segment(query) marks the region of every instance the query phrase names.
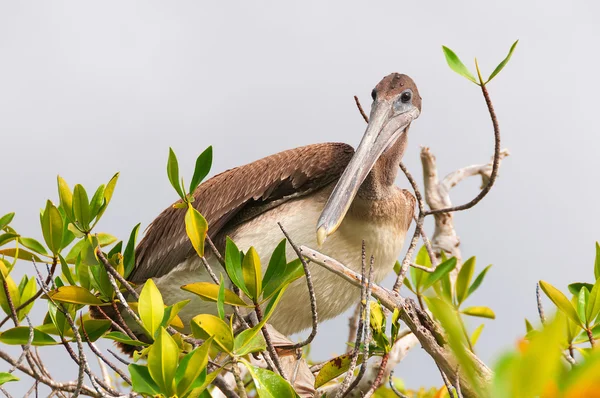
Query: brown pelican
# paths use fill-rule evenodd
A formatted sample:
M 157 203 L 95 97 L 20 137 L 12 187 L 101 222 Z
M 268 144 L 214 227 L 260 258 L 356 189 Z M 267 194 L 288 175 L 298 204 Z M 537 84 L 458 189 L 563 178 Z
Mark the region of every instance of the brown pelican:
M 411 122 L 420 115 L 421 101 L 416 85 L 409 76 L 395 73 L 384 77 L 372 92 L 373 101 L 368 126 L 357 150 L 344 143 L 327 143 L 311 145 L 285 151 L 221 173 L 201 184 L 194 193 L 194 205 L 208 222 L 210 236 L 221 251 L 224 247 L 225 237 L 230 236 L 242 251 L 254 245 L 264 265 L 283 236 L 277 222 L 281 222 L 295 243 L 317 248 L 355 270 L 360 270 L 362 240 L 366 242 L 367 255 L 374 255 L 374 281 L 379 282 L 391 271 L 399 255 L 414 212 L 415 200 L 410 192 L 397 188 L 394 183 L 407 142 L 407 133 Z M 182 285 L 202 281 L 211 281 L 187 237 L 184 224 L 185 211 L 170 206 L 154 220 L 136 250 L 136 267 L 128 279 L 138 285 L 152 277 L 168 305 L 186 299 L 193 300 L 179 314 L 186 326 L 192 317 L 200 313 L 216 313 L 216 306 L 180 289 Z M 330 319 L 342 313 L 358 300 L 361 291 L 337 276 L 315 265 L 311 269 L 320 320 Z M 269 323 L 286 335 L 311 327 L 311 313 L 306 283 L 302 279 L 296 281 L 288 288 Z M 213 255 L 206 256 L 215 271 L 221 269 Z M 288 244 L 287 256 L 290 261 L 296 255 Z

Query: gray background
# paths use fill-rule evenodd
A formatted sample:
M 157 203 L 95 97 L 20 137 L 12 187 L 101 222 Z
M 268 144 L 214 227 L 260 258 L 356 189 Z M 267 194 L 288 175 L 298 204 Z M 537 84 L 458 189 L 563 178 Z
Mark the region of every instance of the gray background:
M 448 70 L 440 48 L 443 43 L 454 49 L 470 65 L 475 54 L 488 75 L 518 37 L 520 44 L 510 64 L 489 86 L 503 132 L 503 144 L 513 154 L 504 162 L 496 188 L 474 209 L 455 216 L 464 256 L 478 255 L 478 268 L 494 263 L 485 286 L 468 303 L 494 307 L 498 320 L 487 323 L 477 349 L 484 360 L 492 363 L 501 351 L 511 347 L 524 330 L 523 317 L 535 319 L 535 282 L 541 278 L 565 289 L 567 282 L 593 278 L 594 241 L 598 238 L 598 175 L 597 94 L 600 90 L 598 3 L 590 1 L 467 1 L 207 2 L 182 1 L 18 2 L 4 0 L 0 2 L 0 151 L 1 166 L 0 212 L 17 211 L 14 225 L 20 232 L 40 239 L 38 211 L 48 197 L 56 201 L 56 174 L 60 174 L 72 185 L 78 182 L 91 189 L 108 180 L 116 170 L 121 172 L 118 189 L 99 229 L 124 238 L 138 221 L 144 227 L 176 197 L 164 173 L 168 147 L 173 146 L 189 179 L 195 156 L 211 143 L 215 150 L 214 173 L 289 148 L 322 141 L 340 141 L 357 145 L 366 126 L 354 107 L 352 96 L 357 93 L 368 108 L 370 91 L 382 76 L 394 71 L 409 74 L 418 84 L 423 101 L 423 113 L 412 127 L 405 162 L 420 180 L 419 145 L 431 146 L 442 175 L 464 166 L 488 161 L 493 149 L 491 124 L 478 88 Z M 311 351 L 316 360 L 344 351 L 347 317 L 324 323 Z M 442 384 L 429 359 L 417 348 L 396 371 L 411 386 Z M 52 372 L 63 380 L 76 375 L 69 359 L 59 348 L 49 360 Z M 480 181 L 472 178 L 452 192 L 457 205 L 476 195 Z M 18 396 L 29 386 L 24 383 L 9 387 Z M 31 265 L 22 262 L 18 271 L 32 272 Z

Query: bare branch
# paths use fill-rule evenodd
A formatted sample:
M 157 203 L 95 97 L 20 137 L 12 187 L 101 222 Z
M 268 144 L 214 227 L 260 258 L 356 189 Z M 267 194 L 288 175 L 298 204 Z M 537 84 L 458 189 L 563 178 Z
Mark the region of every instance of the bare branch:
M 441 332 L 435 323 L 429 319 L 428 315 L 417 307 L 413 300 L 404 298 L 397 293 L 384 288 L 376 284 L 372 285 L 372 293 L 384 306 L 390 310 L 397 308 L 400 310 L 400 317 L 419 341 L 421 345 L 446 375 L 452 379 L 457 378 L 457 360 L 451 349 L 444 345 Z M 311 260 L 343 278 L 356 286 L 360 286 L 360 276 L 336 260 L 305 246 L 301 246 L 301 252 Z M 477 385 L 471 385 L 469 380 L 465 376 L 463 372 L 458 373 L 464 396 L 471 397 L 476 396 L 479 386 L 488 385 L 491 379 L 491 371 L 483 362 L 468 350 L 467 354 L 473 362 L 476 375 Z

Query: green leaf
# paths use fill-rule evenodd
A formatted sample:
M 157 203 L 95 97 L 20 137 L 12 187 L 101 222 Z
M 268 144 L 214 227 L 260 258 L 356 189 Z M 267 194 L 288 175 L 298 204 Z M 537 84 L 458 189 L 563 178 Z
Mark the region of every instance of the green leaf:
M 38 263 L 42 263 L 47 261 L 42 260 L 39 256 L 24 249 L 20 248 L 9 248 L 0 250 L 0 259 L 2 255 L 3 256 L 14 258 L 16 258 L 27 261 L 34 261 Z
M 487 318 L 491 319 L 495 319 L 495 314 L 491 308 L 483 306 L 472 306 L 474 307 L 469 307 L 465 309 L 461 310 L 461 313 L 472 316 L 479 317 Z
M 0 218 L 0 230 L 4 229 L 7 225 L 9 225 L 12 220 L 13 220 L 15 213 L 13 212 L 6 214 Z
M 483 281 L 488 271 L 491 267 L 492 265 L 490 264 L 478 275 L 473 283 L 468 289 L 467 298 L 474 292 L 477 290 Z
M 471 73 L 454 52 L 446 46 L 442 46 L 443 51 L 447 62 L 449 66 L 453 71 L 462 76 L 466 78 L 476 84 L 479 84 Z
M 24 276 L 24 278 L 25 283 L 22 290 L 20 294 L 20 303 L 24 303 L 28 300 L 35 296 L 37 292 L 37 283 L 35 278 L 31 278 L 25 279 L 28 276 Z M 29 312 L 33 306 L 35 302 L 32 302 L 17 312 L 19 320 L 22 320 Z
M 225 299 L 225 286 L 222 274 L 220 274 L 220 282 L 217 300 L 217 306 L 218 314 L 221 319 L 225 319 L 224 301 Z
M 203 372 L 205 372 L 209 357 L 209 350 L 213 340 L 210 338 L 199 347 L 187 354 L 182 360 L 176 371 L 175 380 L 177 391 L 177 395 L 181 397 L 188 391 L 197 386 L 194 385 Z
M 586 308 L 589 297 L 589 292 L 587 288 L 583 287 L 580 291 L 577 297 L 577 307 L 576 305 L 578 316 L 579 314 L 579 318 L 583 324 L 588 325 L 587 321 L 586 320 Z
M 8 292 L 12 300 L 14 306 L 18 307 L 20 303 L 20 296 L 18 288 L 11 276 L 6 275 L 3 278 L 6 283 L 8 287 Z M 4 312 L 9 316 L 12 312 L 10 305 L 4 289 L 0 287 L 0 305 Z M 0 263 L 0 268 L 2 268 L 2 274 L 6 274 L 6 270 L 3 263 Z
M 154 336 L 160 326 L 164 316 L 164 303 L 160 292 L 152 279 L 148 279 L 145 283 L 140 294 L 138 307 L 138 311 L 143 324 L 151 336 Z
M 190 204 L 189 205 L 185 217 L 185 222 L 186 232 L 190 240 L 190 241 L 196 252 L 200 257 L 204 257 L 204 245 L 208 229 L 208 224 L 204 217 Z
M 413 285 L 417 292 L 423 291 L 422 287 L 423 283 L 426 279 L 428 273 L 422 270 L 418 269 L 414 267 L 410 267 L 409 271 L 411 275 L 413 281 Z M 429 268 L 431 268 L 432 264 L 425 246 L 422 246 L 416 256 L 415 261 L 416 264 Z
M 87 231 L 91 220 L 90 207 L 88 197 L 86 192 L 83 186 L 79 184 L 74 186 L 73 197 L 73 215 L 75 220 L 78 225 L 82 230 Z
M 350 366 L 351 362 L 351 353 L 347 353 L 331 359 L 325 363 L 317 375 L 315 379 L 315 388 L 319 388 L 328 382 L 347 372 Z M 363 360 L 363 356 L 359 355 L 357 359 L 357 364 L 361 364 Z
M 28 238 L 20 237 L 18 239 L 21 244 L 25 247 L 37 253 L 44 255 L 48 255 L 47 251 L 46 250 L 41 243 L 36 240 L 32 238 Z
M 299 397 L 287 381 L 277 374 L 268 370 L 256 367 L 245 361 L 243 362 L 250 373 L 254 381 L 255 387 L 259 397 L 262 398 Z
M 95 218 L 104 203 L 104 191 L 105 187 L 102 183 L 98 188 L 94 194 L 90 202 L 90 219 L 91 219 Z
M 201 153 L 196 160 L 195 169 L 190 185 L 189 191 L 192 195 L 196 188 L 206 176 L 209 172 L 212 164 L 212 146 L 209 146 L 206 150 Z
M 474 347 L 476 344 L 479 338 L 484 327 L 484 324 L 482 324 L 478 326 L 472 334 L 470 338 L 471 344 Z
M 463 302 L 468 296 L 468 288 L 472 278 L 474 272 L 476 260 L 475 257 L 472 257 L 467 260 L 464 263 L 458 274 L 456 282 L 456 289 L 457 299 L 459 304 Z
M 244 356 L 250 353 L 264 351 L 266 348 L 266 342 L 262 334 L 263 333 L 258 332 L 263 328 L 255 327 L 245 330 L 240 333 L 235 337 L 234 344 L 234 353 L 239 356 Z
M 149 348 L 147 361 L 149 373 L 160 389 L 163 394 L 169 397 L 173 395 L 175 390 L 175 375 L 179 359 L 180 349 L 175 341 L 163 327 L 156 334 L 155 343 Z
M 512 44 L 508 54 L 498 66 L 497 66 L 488 79 L 485 84 L 489 83 L 506 65 L 509 61 L 518 43 L 518 40 Z
M 233 332 L 228 324 L 226 323 L 218 317 L 208 314 L 200 314 L 193 318 L 191 322 L 191 327 L 194 337 L 201 339 L 207 339 L 214 336 L 214 342 L 226 352 L 231 353 L 234 347 L 234 341 Z
M 457 261 L 455 257 L 453 257 L 448 260 L 443 262 L 436 267 L 435 271 L 427 276 L 426 277 L 423 283 L 423 290 L 427 289 L 440 280 L 446 275 L 450 273 L 457 265 Z
M 594 268 L 594 272 L 595 278 L 596 280 L 600 278 L 600 245 L 597 241 L 596 244 L 596 252 Z
M 128 368 L 131 378 L 133 391 L 141 394 L 145 394 L 153 396 L 159 395 L 160 389 L 156 383 L 155 383 L 150 374 L 147 366 L 138 365 L 136 364 L 130 364 Z
M 577 282 L 579 283 L 572 283 L 568 285 L 568 289 L 574 296 L 578 296 L 582 288 L 586 287 L 590 293 L 594 285 L 589 283 L 583 283 Z
M 63 234 L 63 221 L 59 211 L 52 203 L 52 202 L 48 200 L 41 220 L 42 222 L 42 228 L 43 236 L 47 246 L 56 255 L 61 249 Z
M 57 176 L 58 187 L 60 204 L 64 210 L 68 219 L 71 221 L 74 221 L 73 214 L 73 194 L 65 180 L 61 177 Z
M 194 383 L 192 387 L 194 387 L 193 390 L 184 398 L 211 398 L 211 395 L 206 390 L 213 381 L 221 372 L 223 368 L 219 368 L 212 372 L 205 375 L 206 376 L 202 375 L 199 377 L 204 379 L 200 385 L 196 386 L 197 382 Z
M 29 327 L 23 326 L 19 326 L 7 330 L 0 334 L 0 342 L 10 345 L 25 345 L 29 342 L 30 331 Z M 38 346 L 54 345 L 58 343 L 48 334 L 40 331 L 34 328 L 34 337 L 31 345 Z
M 592 288 L 588 300 L 586 315 L 586 318 L 591 325 L 593 323 L 600 312 L 600 279 L 598 279 Z
M 185 201 L 185 196 L 181 185 L 179 181 L 179 168 L 177 159 L 175 154 L 171 148 L 169 148 L 169 154 L 167 166 L 167 172 L 169 180 L 171 184 L 178 194 L 181 199 Z
M 182 286 L 181 289 L 195 294 L 206 300 L 216 302 L 218 301 L 219 285 L 208 282 L 198 282 Z M 236 294 L 232 291 L 228 289 L 224 289 L 224 304 L 246 307 L 254 307 L 246 303 Z
M 114 341 L 121 342 L 121 343 L 133 346 L 147 346 L 150 345 L 146 343 L 138 340 L 134 340 L 129 337 L 125 334 L 121 332 L 116 331 L 112 331 L 104 336 L 105 339 L 109 339 Z
M 82 239 L 73 246 L 65 257 L 65 261 L 69 264 L 74 264 L 77 258 L 89 244 L 89 241 L 85 239 Z M 117 238 L 109 234 L 105 233 L 98 233 L 93 236 L 95 236 L 100 247 L 104 247 L 109 245 L 115 242 Z
M 544 281 L 539 281 L 540 287 L 548 297 L 558 308 L 562 312 L 570 319 L 578 325 L 583 326 L 577 312 L 572 304 L 562 292 L 550 284 Z
M 251 296 L 244 282 L 244 278 L 242 270 L 241 254 L 238 248 L 232 240 L 228 236 L 226 239 L 225 261 L 226 265 L 226 271 L 232 282 L 245 293 L 248 297 L 252 297 Z
M 166 307 L 163 319 L 161 326 L 165 327 L 172 325 L 176 327 L 183 328 L 184 326 L 179 317 L 178 318 L 178 314 L 182 308 L 186 306 L 192 300 L 188 299 L 176 303 L 170 306 Z M 176 323 L 180 323 L 180 325 L 176 325 Z
M 123 259 L 124 267 L 125 272 L 124 277 L 128 277 L 133 270 L 135 266 L 135 249 L 137 237 L 140 226 L 139 222 L 133 229 L 131 233 L 123 255 Z
M 250 247 L 243 259 L 242 264 L 242 271 L 244 282 L 247 287 L 250 294 L 250 298 L 257 301 L 261 294 L 262 290 L 262 273 L 260 259 L 254 247 Z
M 0 372 L 0 385 L 2 385 L 8 382 L 15 381 L 19 381 L 19 378 L 14 375 L 11 373 L 4 372 Z
M 0 235 L 0 246 L 1 246 L 19 237 L 19 235 L 15 233 L 5 233 Z
M 262 280 L 263 290 L 263 299 L 266 300 L 273 296 L 279 288 L 304 276 L 304 269 L 299 258 L 288 263 L 286 259 L 286 240 L 283 239 L 273 252 L 266 271 Z
M 48 296 L 53 300 L 58 302 L 74 304 L 89 305 L 104 305 L 110 303 L 104 303 L 90 292 L 90 291 L 82 287 L 78 286 L 64 286 L 58 288 L 55 290 L 48 292 Z
M 119 173 L 116 173 L 107 184 L 104 190 L 103 196 L 104 200 L 102 205 L 99 210 L 97 215 L 96 222 L 99 220 L 106 210 L 112 198 L 117 182 L 119 177 Z
M 105 334 L 111 327 L 111 321 L 104 319 L 88 319 L 83 321 L 83 328 L 87 334 L 91 343 L 97 340 Z

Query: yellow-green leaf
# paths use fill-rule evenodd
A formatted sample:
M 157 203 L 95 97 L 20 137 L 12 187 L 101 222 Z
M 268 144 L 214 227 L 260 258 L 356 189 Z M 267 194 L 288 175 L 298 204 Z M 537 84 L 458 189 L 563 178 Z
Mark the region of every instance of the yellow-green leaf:
M 328 382 L 348 371 L 349 367 L 351 363 L 351 354 L 343 354 L 343 355 L 330 359 L 321 369 L 317 375 L 315 379 L 315 388 L 319 388 Z M 363 355 L 359 355 L 357 359 L 357 364 L 361 364 L 363 359 Z
M 58 187 L 60 203 L 62 207 L 65 211 L 68 219 L 73 219 L 73 207 L 72 209 L 73 203 L 72 192 L 69 187 L 65 180 L 61 177 L 57 176 Z
M 0 334 L 0 342 L 9 345 L 25 345 L 29 342 L 30 334 L 30 328 L 26 326 L 20 326 L 7 330 Z M 54 345 L 58 343 L 48 334 L 34 328 L 34 334 L 32 342 L 32 345 L 37 346 Z
M 229 325 L 216 316 L 208 314 L 200 314 L 193 318 L 191 322 L 191 326 L 194 337 L 201 339 L 207 339 L 214 336 L 214 342 L 226 352 L 231 353 L 234 347 L 234 341 L 233 332 Z
M 472 334 L 470 338 L 471 344 L 473 346 L 475 346 L 480 336 L 485 325 L 483 324 L 482 324 L 478 326 Z
M 256 390 L 260 398 L 278 398 L 285 397 L 294 398 L 299 396 L 297 394 L 288 382 L 279 375 L 266 369 L 253 366 L 246 361 L 243 362 L 253 378 Z
M 489 83 L 506 65 L 509 61 L 519 41 L 520 40 L 516 40 L 511 47 L 508 54 L 495 69 L 491 74 L 485 84 Z
M 453 71 L 462 76 L 466 78 L 476 84 L 478 84 L 475 78 L 454 52 L 446 46 L 442 46 L 445 57 L 448 64 Z
M 83 186 L 79 184 L 74 186 L 73 197 L 73 215 L 75 220 L 79 225 L 79 227 L 85 230 L 89 227 L 90 217 L 90 209 L 89 200 L 86 192 Z
M 149 348 L 148 355 L 148 370 L 153 379 L 159 387 L 162 393 L 166 396 L 171 397 L 175 391 L 175 375 L 179 359 L 180 350 L 177 344 L 165 329 L 161 327 L 156 335 L 154 344 Z
M 213 283 L 207 282 L 198 282 L 182 286 L 181 289 L 188 291 L 197 295 L 201 297 L 202 299 L 210 301 L 217 302 L 219 289 L 219 285 Z M 239 296 L 229 289 L 225 289 L 225 294 L 224 303 L 231 305 L 247 307 L 252 307 L 252 305 L 245 303 Z
M 164 303 L 160 292 L 152 279 L 148 279 L 145 283 L 140 294 L 138 308 L 138 312 L 143 323 L 150 335 L 153 337 L 160 326 L 164 316 Z
M 594 321 L 600 312 L 600 279 L 598 279 L 593 286 L 588 299 L 587 309 L 586 314 L 586 318 L 590 324 Z
M 476 260 L 474 256 L 465 261 L 460 270 L 457 277 L 456 284 L 456 292 L 458 303 L 462 303 L 466 299 L 468 295 L 468 288 L 474 272 Z
M 63 286 L 49 292 L 48 295 L 52 300 L 64 303 L 88 305 L 105 305 L 109 303 L 104 303 L 90 292 L 90 291 L 82 287 L 76 286 Z
M 44 240 L 51 251 L 55 254 L 60 251 L 63 237 L 63 221 L 59 211 L 52 203 L 52 202 L 48 200 L 42 218 L 42 229 Z
M 574 322 L 578 325 L 582 326 L 582 323 L 578 316 L 577 312 L 572 304 L 564 294 L 559 290 L 550 284 L 544 281 L 539 282 L 541 288 L 548 297 L 559 309 L 562 312 Z
M 178 396 L 183 396 L 189 390 L 194 387 L 194 383 L 206 369 L 209 357 L 209 350 L 213 340 L 214 339 L 210 338 L 199 347 L 195 349 L 184 357 L 177 369 L 175 377 L 177 388 L 177 392 Z
M 202 257 L 204 256 L 204 245 L 208 229 L 208 225 L 204 217 L 190 204 L 185 216 L 185 222 L 186 232 L 197 254 Z
M 250 247 L 244 257 L 242 264 L 242 270 L 244 281 L 252 299 L 257 301 L 262 291 L 262 273 L 260 259 L 254 247 Z
M 169 154 L 167 166 L 167 172 L 169 180 L 171 184 L 181 198 L 184 199 L 185 197 L 182 187 L 179 181 L 179 168 L 177 159 L 175 154 L 171 147 L 169 150 Z
M 491 308 L 483 306 L 472 306 L 474 307 L 469 307 L 460 311 L 464 314 L 472 316 L 487 318 L 491 319 L 495 319 L 495 314 Z

